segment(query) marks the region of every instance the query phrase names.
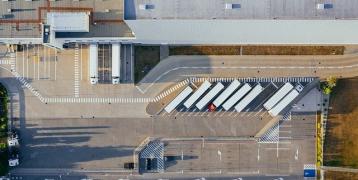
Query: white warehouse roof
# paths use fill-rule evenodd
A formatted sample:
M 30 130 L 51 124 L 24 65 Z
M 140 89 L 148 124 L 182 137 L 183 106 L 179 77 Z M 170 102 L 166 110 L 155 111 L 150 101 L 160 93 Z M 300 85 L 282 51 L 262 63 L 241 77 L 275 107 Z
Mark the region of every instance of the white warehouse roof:
M 48 13 L 47 14 L 47 24 L 51 26 L 51 30 L 57 32 L 89 32 L 89 14 L 86 12 L 50 12 Z
M 177 19 L 173 20 L 144 20 L 126 20 L 126 22 L 133 32 L 136 38 L 135 42 L 147 44 L 358 44 L 358 20 L 181 20 Z

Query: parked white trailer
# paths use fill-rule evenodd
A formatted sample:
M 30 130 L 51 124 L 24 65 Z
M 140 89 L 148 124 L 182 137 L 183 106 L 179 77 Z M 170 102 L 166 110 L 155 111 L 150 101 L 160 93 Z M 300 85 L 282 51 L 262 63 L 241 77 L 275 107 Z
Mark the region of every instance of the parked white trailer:
M 265 110 L 269 110 L 271 109 L 285 96 L 293 89 L 293 85 L 290 83 L 288 82 L 278 90 L 269 100 L 265 102 L 263 106 L 267 109 Z
M 200 97 L 201 96 L 210 88 L 211 84 L 209 81 L 205 80 L 199 88 L 184 102 L 184 106 L 187 108 L 190 108 Z
M 228 99 L 231 94 L 234 93 L 235 90 L 239 87 L 241 83 L 237 80 L 235 80 L 218 96 L 213 102 L 213 103 L 217 109 L 226 99 Z
M 112 84 L 119 84 L 120 80 L 120 43 L 116 43 L 112 44 Z
M 190 86 L 186 87 L 182 92 L 180 92 L 178 96 L 173 100 L 164 108 L 166 112 L 170 113 L 172 111 L 187 97 L 190 95 L 193 90 Z
M 89 50 L 90 52 L 90 59 L 89 57 L 90 63 L 89 69 L 90 75 L 90 81 L 92 85 L 97 84 L 98 80 L 98 45 L 96 44 L 90 44 Z
M 263 91 L 263 87 L 259 84 L 255 86 L 250 93 L 241 100 L 235 107 L 236 111 L 239 112 L 240 112 L 251 102 Z
M 202 110 L 217 94 L 221 92 L 221 91 L 224 87 L 225 86 L 221 83 L 219 82 L 202 98 L 196 105 L 196 107 L 200 110 Z
M 247 82 L 245 85 L 244 85 L 234 94 L 222 105 L 225 110 L 227 111 L 231 109 L 237 102 L 249 92 L 252 88 Z
M 290 104 L 299 94 L 297 90 L 293 89 L 295 90 L 293 90 L 288 94 L 275 106 L 270 110 L 268 111 L 271 116 L 276 116 Z

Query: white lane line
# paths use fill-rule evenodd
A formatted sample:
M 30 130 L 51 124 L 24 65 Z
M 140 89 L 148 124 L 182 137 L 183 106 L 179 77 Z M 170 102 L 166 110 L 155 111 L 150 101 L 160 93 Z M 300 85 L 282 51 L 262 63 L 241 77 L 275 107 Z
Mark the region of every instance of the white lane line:
M 235 111 L 233 111 L 227 116 L 231 116 L 234 112 L 235 114 Z M 237 112 L 237 114 L 238 114 L 238 113 Z
M 219 117 L 223 117 L 227 112 L 228 111 L 222 111 Z
M 22 63 L 21 61 L 22 69 L 22 74 L 24 77 L 25 73 L 25 61 L 24 63 L 25 59 L 25 55 L 24 48 L 26 46 L 22 45 L 21 44 L 22 50 Z
M 43 66 L 44 70 L 43 74 L 46 75 L 42 78 L 45 78 L 47 73 L 46 69 L 47 71 L 46 67 L 47 68 L 46 62 L 47 60 L 46 52 L 46 48 L 47 47 L 43 46 Z
M 51 77 L 51 56 L 52 58 L 51 53 L 51 48 L 47 48 L 48 58 L 48 75 L 47 75 L 50 81 Z
M 28 48 L 28 44 L 26 44 L 26 77 L 29 78 L 29 55 Z
M 260 159 L 260 144 L 258 145 L 257 156 L 257 161 L 261 160 Z
M 36 53 L 37 57 L 37 60 L 36 58 L 37 64 L 37 80 L 40 80 L 40 60 L 41 56 L 40 58 L 40 53 L 39 46 L 41 45 L 36 45 L 37 49 L 37 55 Z
M 218 110 L 214 115 L 215 116 L 217 116 L 223 109 L 222 108 Z
M 267 147 L 269 148 L 263 148 L 266 150 L 289 150 L 292 148 L 271 148 Z
M 57 50 L 55 50 L 55 57 L 54 61 L 55 59 L 54 66 L 54 78 L 56 81 L 57 77 L 57 64 L 58 56 L 57 58 L 58 53 L 57 55 Z
M 263 109 L 262 107 L 259 111 L 256 111 L 258 112 L 253 115 L 256 116 L 260 114 L 262 114 L 260 113 L 264 110 Z

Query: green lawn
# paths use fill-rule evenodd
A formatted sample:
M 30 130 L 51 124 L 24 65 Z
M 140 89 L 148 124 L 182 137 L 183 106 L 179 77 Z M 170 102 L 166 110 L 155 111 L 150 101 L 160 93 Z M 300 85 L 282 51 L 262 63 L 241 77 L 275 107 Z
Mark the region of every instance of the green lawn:
M 7 134 L 7 124 L 8 120 L 7 115 L 7 104 L 8 100 L 7 91 L 5 87 L 1 84 L 0 85 L 0 176 L 6 175 L 8 171 L 8 161 Z

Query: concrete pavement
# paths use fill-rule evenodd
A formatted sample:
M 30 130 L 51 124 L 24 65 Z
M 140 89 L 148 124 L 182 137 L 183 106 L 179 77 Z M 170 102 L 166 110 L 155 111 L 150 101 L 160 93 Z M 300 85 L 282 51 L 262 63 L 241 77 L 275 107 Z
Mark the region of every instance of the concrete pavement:
M 150 96 L 154 95 L 158 89 L 162 89 L 172 83 L 181 81 L 182 80 L 189 76 L 213 77 L 217 76 L 222 77 L 284 77 L 288 76 L 303 77 L 316 77 L 325 78 L 329 76 L 346 77 L 353 77 L 358 75 L 358 56 L 354 54 L 350 55 L 336 56 L 172 56 L 160 62 L 140 83 L 141 84 L 137 87 Z

